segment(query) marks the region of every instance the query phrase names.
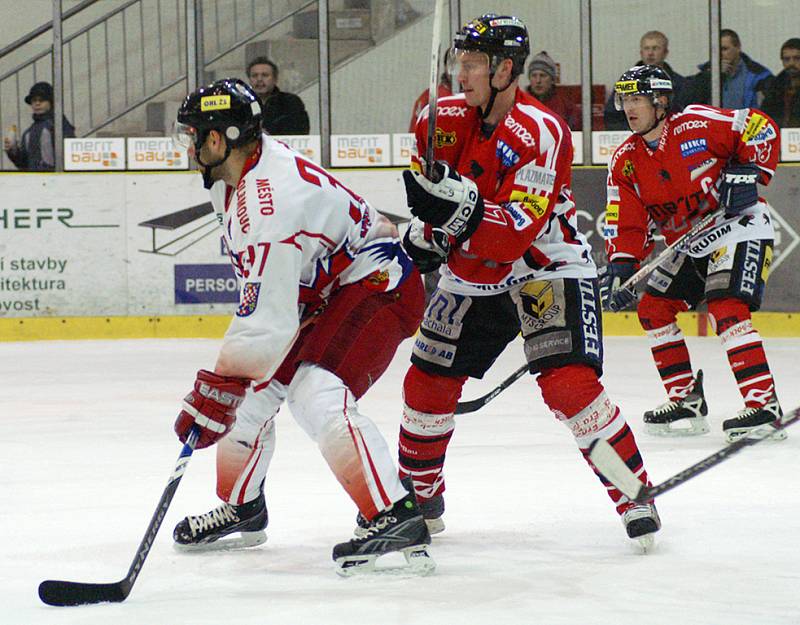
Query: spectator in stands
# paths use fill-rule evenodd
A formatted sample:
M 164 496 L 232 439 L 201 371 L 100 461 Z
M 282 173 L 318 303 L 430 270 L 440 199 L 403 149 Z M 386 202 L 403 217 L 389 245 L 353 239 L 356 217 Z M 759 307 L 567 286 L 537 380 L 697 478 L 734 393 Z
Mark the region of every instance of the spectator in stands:
M 791 38 L 782 45 L 780 55 L 784 69 L 775 79 L 766 94 L 761 106 L 762 110 L 771 116 L 781 127 L 800 128 L 800 38 Z
M 17 142 L 16 137 L 4 137 L 4 148 L 9 158 L 20 171 L 53 171 L 55 167 L 55 133 L 53 103 L 54 99 L 52 85 L 46 82 L 37 82 L 31 88 L 29 93 L 25 98 L 25 102 L 31 106 L 33 123 L 22 135 L 21 140 Z M 74 127 L 64 116 L 62 126 L 64 138 L 75 137 Z
M 770 70 L 753 60 L 741 50 L 741 42 L 737 33 L 730 29 L 721 29 L 720 34 L 720 46 L 722 85 L 722 108 L 737 109 L 759 107 L 764 95 L 772 85 L 774 77 Z M 692 102 L 711 104 L 711 74 L 710 61 L 699 66 L 700 72 L 691 78 L 692 86 Z
M 425 89 L 418 97 L 414 103 L 408 132 L 412 133 L 415 131 L 417 118 L 422 110 L 426 107 L 429 101 L 429 89 Z M 445 59 L 445 68 L 440 77 L 437 90 L 438 98 L 442 98 L 452 95 L 452 84 L 450 75 L 447 69 L 447 58 L 449 54 L 449 49 Z
M 310 127 L 309 118 L 303 102 L 297 95 L 281 91 L 278 86 L 279 71 L 277 65 L 265 57 L 261 56 L 253 59 L 247 66 L 248 81 L 260 100 L 262 107 L 262 125 L 265 131 L 271 135 L 296 135 L 309 134 Z
M 665 70 L 672 79 L 673 87 L 673 96 L 669 112 L 676 112 L 682 110 L 690 101 L 691 92 L 688 79 L 674 70 L 666 61 L 669 52 L 667 35 L 659 31 L 653 30 L 645 33 L 640 40 L 640 59 L 635 65 L 655 65 Z M 612 88 L 610 96 L 606 102 L 604 113 L 605 129 L 610 130 L 628 130 L 629 128 L 624 112 L 616 110 L 614 102 L 615 95 Z
M 562 93 L 557 86 L 557 67 L 555 62 L 545 51 L 541 51 L 533 57 L 528 67 L 528 77 L 530 83 L 527 90 L 530 94 L 551 110 L 563 118 L 572 130 L 581 130 L 580 108 Z

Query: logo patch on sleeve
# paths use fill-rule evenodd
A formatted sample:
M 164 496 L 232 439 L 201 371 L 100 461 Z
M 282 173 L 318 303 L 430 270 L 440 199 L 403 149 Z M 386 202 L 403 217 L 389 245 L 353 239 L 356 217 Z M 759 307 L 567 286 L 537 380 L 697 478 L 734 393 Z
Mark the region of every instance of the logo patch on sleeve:
M 746 143 L 750 141 L 755 137 L 763 130 L 767 123 L 767 119 L 763 116 L 756 113 L 753 113 L 742 135 L 742 142 Z
M 698 138 L 696 139 L 690 139 L 680 144 L 680 150 L 683 158 L 699 153 L 707 151 L 707 140 L 704 138 Z
M 237 309 L 236 316 L 241 317 L 245 317 L 250 315 L 256 310 L 261 283 L 245 283 L 241 296 L 239 308 Z
M 537 218 L 543 217 L 546 213 L 549 202 L 547 197 L 536 195 L 531 195 L 525 192 L 517 190 L 513 190 L 510 195 L 510 200 L 513 202 L 517 202 L 521 203 L 523 207 Z

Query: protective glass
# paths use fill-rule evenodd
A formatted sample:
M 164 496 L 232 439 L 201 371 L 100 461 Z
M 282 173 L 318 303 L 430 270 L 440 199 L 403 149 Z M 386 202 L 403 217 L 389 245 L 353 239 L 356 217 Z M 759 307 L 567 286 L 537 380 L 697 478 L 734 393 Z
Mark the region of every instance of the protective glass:
M 195 127 L 175 121 L 173 128 L 172 137 L 175 145 L 188 150 L 190 147 L 194 146 L 198 138 L 199 134 Z
M 447 63 L 448 67 L 448 73 L 456 80 L 462 82 L 464 78 L 475 79 L 485 75 L 488 79 L 490 63 L 489 56 L 485 53 L 472 50 L 455 50 L 454 53 L 448 55 Z

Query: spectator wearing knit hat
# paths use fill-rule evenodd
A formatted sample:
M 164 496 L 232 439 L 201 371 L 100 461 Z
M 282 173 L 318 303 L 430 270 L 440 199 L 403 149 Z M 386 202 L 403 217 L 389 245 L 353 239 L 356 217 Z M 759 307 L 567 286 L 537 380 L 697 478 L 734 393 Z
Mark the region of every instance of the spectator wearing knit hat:
M 31 88 L 29 94 L 25 98 L 25 102 L 32 107 L 33 124 L 23 133 L 19 143 L 7 136 L 4 140 L 4 148 L 9 158 L 20 171 L 53 171 L 55 166 L 55 137 L 53 103 L 53 88 L 48 82 L 37 82 Z M 75 137 L 74 126 L 63 116 L 63 137 Z
M 528 67 L 528 76 L 530 83 L 528 92 L 551 110 L 563 118 L 571 130 L 580 130 L 581 126 L 580 112 L 578 106 L 559 92 L 557 84 L 557 67 L 555 62 L 545 51 L 541 51 L 532 58 Z

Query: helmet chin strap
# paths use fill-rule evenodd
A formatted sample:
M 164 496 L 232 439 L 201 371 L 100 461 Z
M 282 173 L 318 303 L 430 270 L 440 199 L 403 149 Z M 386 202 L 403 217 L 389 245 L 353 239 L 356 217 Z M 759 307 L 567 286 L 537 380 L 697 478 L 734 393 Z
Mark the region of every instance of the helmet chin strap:
M 657 127 L 662 121 L 666 119 L 667 115 L 667 110 L 663 107 L 654 105 L 656 112 L 659 108 L 664 111 L 664 115 L 659 118 L 657 112 L 655 118 L 654 123 L 646 130 L 635 133 L 641 136 L 643 136 L 649 133 Z
M 490 97 L 485 109 L 483 110 L 479 108 L 480 115 L 482 120 L 486 119 L 490 113 L 498 93 L 506 91 L 513 83 L 513 79 L 509 81 L 507 85 L 501 89 L 494 87 L 492 83 L 495 73 L 491 72 L 489 76 L 490 93 Z
M 224 156 L 220 159 L 211 163 L 204 163 L 200 156 L 200 148 L 205 140 L 204 138 L 199 147 L 196 143 L 195 146 L 195 158 L 199 165 L 203 167 L 202 177 L 205 190 L 206 189 L 211 189 L 215 181 L 211 179 L 211 170 L 216 167 L 224 163 L 230 155 L 232 149 L 230 143 L 226 141 L 226 148 Z

